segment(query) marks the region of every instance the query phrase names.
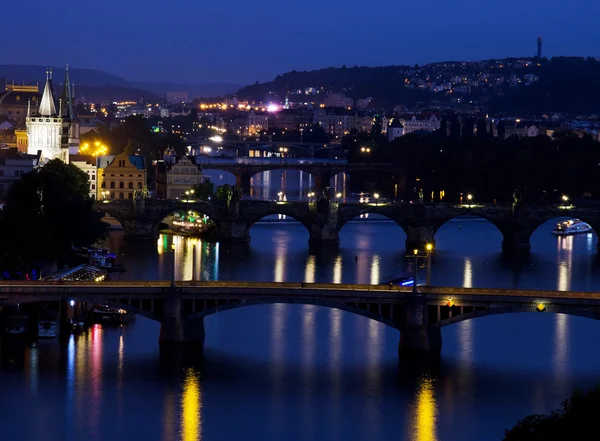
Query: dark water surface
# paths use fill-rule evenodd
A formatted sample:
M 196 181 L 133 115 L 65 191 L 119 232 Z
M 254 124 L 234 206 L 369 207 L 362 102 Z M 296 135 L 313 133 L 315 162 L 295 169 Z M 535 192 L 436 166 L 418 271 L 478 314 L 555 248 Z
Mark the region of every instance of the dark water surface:
M 122 328 L 96 327 L 61 341 L 42 341 L 34 350 L 3 340 L 0 373 L 0 441 L 83 440 L 87 441 L 130 440 L 351 440 L 470 441 L 502 439 L 504 430 L 529 413 L 551 411 L 577 387 L 587 388 L 600 383 L 600 322 L 558 314 L 510 314 L 469 320 L 444 328 L 441 366 L 419 370 L 397 358 L 399 332 L 371 320 L 337 310 L 301 305 L 266 305 L 234 309 L 206 318 L 205 364 L 199 369 L 166 369 L 158 364 L 158 324 L 142 317 Z M 340 251 L 311 257 L 307 249 L 308 234 L 299 224 L 283 225 L 256 224 L 251 231 L 252 241 L 248 249 L 197 243 L 195 277 L 208 280 L 232 280 L 376 283 L 403 267 L 405 234 L 392 222 L 351 223 L 342 229 Z M 437 250 L 433 260 L 432 280 L 434 285 L 580 290 L 600 290 L 600 276 L 595 235 L 561 238 L 551 237 L 552 222 L 544 225 L 532 236 L 532 255 L 520 265 L 502 258 L 500 233 L 486 221 L 460 220 L 446 224 L 436 235 Z M 172 258 L 170 237 L 161 237 L 157 243 L 125 243 L 120 233 L 113 233 L 107 242 L 128 269 L 121 279 L 169 279 Z M 180 281 L 192 278 L 192 242 L 180 237 L 175 238 L 175 274 Z

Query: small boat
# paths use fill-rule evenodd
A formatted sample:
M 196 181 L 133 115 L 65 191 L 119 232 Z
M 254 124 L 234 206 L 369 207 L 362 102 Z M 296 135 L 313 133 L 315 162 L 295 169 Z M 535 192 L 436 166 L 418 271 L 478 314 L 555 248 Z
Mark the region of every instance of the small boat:
M 94 267 L 99 268 L 108 272 L 124 272 L 124 267 L 116 263 L 116 259 L 112 255 L 94 254 L 89 259 L 89 265 Z
M 134 314 L 118 308 L 113 308 L 106 306 L 95 306 L 92 312 L 92 322 L 97 323 L 107 323 L 120 324 L 127 323 L 134 318 Z
M 58 336 L 60 332 L 60 320 L 38 320 L 38 338 L 54 338 Z
M 29 327 L 29 315 L 20 314 L 18 315 L 10 315 L 6 318 L 5 325 L 5 330 L 7 334 L 11 334 L 15 335 L 20 334 L 24 334 L 28 331 Z
M 588 223 L 575 219 L 570 219 L 558 223 L 552 232 L 553 235 L 560 236 L 564 236 L 580 234 L 586 234 L 594 232 Z

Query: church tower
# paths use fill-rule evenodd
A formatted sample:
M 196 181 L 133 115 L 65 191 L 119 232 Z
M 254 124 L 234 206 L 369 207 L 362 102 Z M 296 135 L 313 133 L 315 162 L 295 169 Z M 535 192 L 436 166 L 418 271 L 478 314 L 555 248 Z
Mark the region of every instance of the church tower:
M 77 154 L 79 151 L 80 125 L 74 110 L 74 94 L 73 87 L 70 81 L 68 64 L 65 70 L 65 81 L 60 99 L 61 107 L 60 111 L 63 122 L 63 130 L 61 142 L 62 148 L 68 148 L 70 154 Z
M 28 144 L 28 153 L 36 155 L 40 150 L 43 163 L 57 158 L 67 163 L 69 162 L 69 149 L 71 142 L 78 145 L 79 129 L 73 110 L 73 102 L 67 67 L 65 83 L 65 87 L 58 102 L 58 110 L 52 83 L 52 69 L 46 71 L 46 82 L 43 94 L 37 112 L 32 115 L 29 106 L 26 120 Z

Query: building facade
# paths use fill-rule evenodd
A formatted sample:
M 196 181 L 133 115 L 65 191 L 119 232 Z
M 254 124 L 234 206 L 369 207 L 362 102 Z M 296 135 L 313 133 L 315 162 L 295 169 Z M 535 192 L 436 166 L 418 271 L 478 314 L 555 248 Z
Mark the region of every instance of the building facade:
M 69 159 L 70 163 L 76 166 L 84 172 L 88 176 L 89 180 L 89 196 L 95 199 L 97 195 L 97 169 L 96 158 L 91 155 L 81 155 L 77 154 L 75 155 L 70 155 Z
M 145 189 L 147 176 L 145 160 L 143 156 L 120 154 L 118 155 L 107 155 L 96 158 L 97 172 L 96 198 L 99 200 L 113 200 L 134 199 L 135 192 Z
M 37 108 L 42 96 L 39 92 L 38 85 L 17 85 L 13 83 L 11 84 L 6 84 L 4 92 L 0 93 L 0 115 L 5 117 L 12 121 L 18 121 L 20 117 L 26 115 L 28 106 L 29 105 L 34 112 L 37 111 Z
M 202 182 L 202 171 L 200 166 L 195 163 L 192 159 L 186 156 L 178 159 L 173 149 L 169 149 L 165 152 L 163 161 L 156 162 L 156 183 L 157 197 L 165 199 L 179 199 L 188 191 Z
M 32 171 L 40 163 L 40 157 L 37 155 L 30 155 L 18 151 L 17 148 L 4 148 L 0 150 L 0 202 L 4 202 L 8 191 L 10 187 L 15 181 L 20 180 L 23 175 Z

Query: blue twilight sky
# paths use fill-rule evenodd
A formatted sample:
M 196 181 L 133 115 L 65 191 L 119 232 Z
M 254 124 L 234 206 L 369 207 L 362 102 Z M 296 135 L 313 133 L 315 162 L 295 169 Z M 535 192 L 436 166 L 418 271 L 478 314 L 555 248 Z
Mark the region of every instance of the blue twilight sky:
M 544 56 L 563 55 L 600 56 L 600 0 L 504 0 L 500 1 L 460 0 L 397 1 L 381 0 L 203 0 L 61 0 L 54 2 L 43 0 L 14 1 L 2 0 L 0 32 L 0 64 L 70 65 L 104 70 L 134 81 L 221 82 L 246 83 L 271 80 L 276 74 L 292 70 L 307 70 L 331 66 L 410 64 L 449 60 L 476 60 L 494 57 L 535 55 L 537 34 L 544 35 Z

